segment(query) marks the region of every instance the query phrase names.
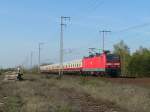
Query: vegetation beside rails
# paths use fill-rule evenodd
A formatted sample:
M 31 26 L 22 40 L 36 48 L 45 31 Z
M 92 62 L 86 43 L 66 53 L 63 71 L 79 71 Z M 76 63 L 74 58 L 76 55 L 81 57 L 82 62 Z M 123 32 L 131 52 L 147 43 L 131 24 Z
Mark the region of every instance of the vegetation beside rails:
M 14 82 L 5 82 L 1 83 L 0 88 L 0 97 L 3 104 L 4 102 L 3 106 L 0 106 L 0 111 L 15 112 L 21 111 L 22 112 L 46 112 L 50 111 L 55 112 L 79 112 L 81 108 L 79 105 L 82 105 L 82 108 L 86 109 L 87 108 L 88 109 L 89 107 L 86 107 L 86 101 L 91 102 L 92 99 L 94 103 L 96 106 L 99 101 L 108 108 L 118 109 L 117 112 L 149 112 L 150 108 L 150 100 L 149 93 L 150 95 L 150 90 L 145 88 L 140 87 L 131 85 L 112 83 L 108 81 L 101 79 L 98 78 L 84 77 L 63 76 L 61 80 L 57 80 L 56 75 L 47 77 L 45 77 L 42 75 L 25 74 L 24 77 L 24 81 L 18 82 L 20 81 Z M 9 105 L 9 108 L 6 107 Z M 108 106 L 113 105 L 110 107 Z M 96 102 L 94 101 L 97 100 Z
M 116 83 L 112 83 L 108 81 L 101 79 L 96 79 L 96 78 L 91 80 L 91 79 L 87 77 L 88 78 L 81 78 L 80 80 L 72 79 L 72 77 L 69 81 L 65 78 L 61 81 L 56 83 L 61 87 L 65 87 L 74 88 L 80 91 L 83 91 L 89 94 L 96 99 L 103 99 L 103 100 L 112 102 L 115 104 L 119 105 L 119 106 L 128 110 L 132 112 L 149 112 L 150 108 L 150 98 L 149 96 L 150 92 L 149 88 L 145 88 L 133 85 L 121 84 Z
M 114 53 L 119 55 L 121 60 L 121 73 L 123 76 L 140 77 L 150 77 L 150 49 L 141 47 L 139 47 L 139 49 L 134 52 L 131 53 L 130 48 L 123 42 L 125 41 L 120 41 L 120 42 L 114 45 Z

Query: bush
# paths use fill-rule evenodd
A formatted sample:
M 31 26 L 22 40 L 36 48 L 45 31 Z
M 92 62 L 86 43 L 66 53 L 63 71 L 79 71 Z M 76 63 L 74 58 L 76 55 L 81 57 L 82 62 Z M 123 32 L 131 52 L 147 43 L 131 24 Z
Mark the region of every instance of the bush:
M 128 65 L 128 70 L 129 70 L 131 75 L 133 76 L 142 77 L 150 77 L 150 50 L 149 50 L 145 48 L 141 48 L 133 54 Z

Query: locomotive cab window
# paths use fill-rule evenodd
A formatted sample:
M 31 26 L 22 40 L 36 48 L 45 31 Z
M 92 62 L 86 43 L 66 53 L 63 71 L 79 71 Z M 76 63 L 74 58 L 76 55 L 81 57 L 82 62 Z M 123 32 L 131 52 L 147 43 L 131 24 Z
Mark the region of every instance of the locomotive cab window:
M 106 58 L 107 58 L 107 62 L 112 61 L 119 61 L 120 59 L 121 58 L 117 55 L 113 54 L 108 54 Z

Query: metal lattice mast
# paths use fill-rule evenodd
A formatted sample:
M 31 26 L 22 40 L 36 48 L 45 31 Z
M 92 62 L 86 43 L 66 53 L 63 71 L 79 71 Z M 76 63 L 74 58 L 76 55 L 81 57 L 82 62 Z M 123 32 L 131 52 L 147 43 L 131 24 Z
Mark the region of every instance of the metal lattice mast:
M 38 60 L 38 64 L 39 68 L 38 66 L 38 71 L 40 74 L 40 70 L 41 60 L 41 45 L 45 44 L 43 43 L 39 43 L 38 46 L 39 51 Z
M 105 35 L 106 33 L 110 33 L 112 31 L 105 30 L 103 30 L 98 32 L 102 33 L 102 43 L 103 41 L 102 45 L 102 49 L 104 52 L 105 48 Z
M 61 16 L 61 22 L 60 26 L 61 24 L 60 38 L 60 59 L 59 72 L 59 77 L 62 77 L 63 73 L 63 63 L 64 55 L 64 51 L 63 48 L 64 50 L 63 46 L 64 47 L 63 43 L 64 45 L 63 40 L 63 27 L 67 25 L 67 24 L 64 23 L 64 20 L 70 20 L 70 17 Z

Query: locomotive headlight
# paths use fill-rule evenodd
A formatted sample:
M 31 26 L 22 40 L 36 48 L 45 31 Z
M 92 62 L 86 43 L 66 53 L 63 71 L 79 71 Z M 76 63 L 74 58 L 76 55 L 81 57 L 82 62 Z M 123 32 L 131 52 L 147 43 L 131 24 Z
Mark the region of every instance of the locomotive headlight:
M 119 63 L 114 63 L 114 65 L 119 66 L 121 64 Z
M 107 63 L 107 66 L 119 66 L 121 64 L 119 63 Z
M 113 63 L 107 63 L 108 66 L 113 65 Z

